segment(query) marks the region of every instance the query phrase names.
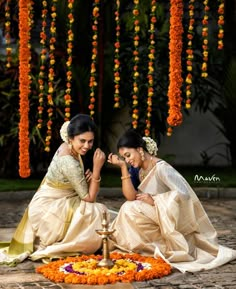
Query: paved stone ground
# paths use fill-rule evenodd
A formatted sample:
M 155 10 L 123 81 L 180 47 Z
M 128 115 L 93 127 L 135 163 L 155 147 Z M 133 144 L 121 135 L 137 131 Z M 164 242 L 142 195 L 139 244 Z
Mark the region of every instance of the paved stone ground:
M 215 288 L 236 289 L 236 261 L 227 264 L 212 270 L 195 273 L 187 273 L 183 274 L 177 271 L 175 271 L 167 277 L 146 282 L 135 282 L 130 284 L 122 283 L 117 283 L 113 285 L 98 286 L 78 285 L 51 282 L 40 274 L 35 274 L 35 268 L 42 264 L 38 262 L 25 261 L 16 267 L 0 266 L 0 289 L 68 289 L 81 288 L 92 289 L 90 288 L 107 289 L 158 289 L 198 289 L 203 288 L 211 289 Z M 214 199 L 201 198 L 201 202 L 205 208 L 208 215 L 218 232 L 220 244 L 236 249 L 236 198 Z M 2 240 L 4 236 L 10 238 L 23 213 L 30 199 L 10 198 L 0 199 L 0 239 Z M 110 210 L 118 210 L 124 200 L 120 195 L 108 197 L 107 195 L 98 197 L 97 201 L 105 204 Z

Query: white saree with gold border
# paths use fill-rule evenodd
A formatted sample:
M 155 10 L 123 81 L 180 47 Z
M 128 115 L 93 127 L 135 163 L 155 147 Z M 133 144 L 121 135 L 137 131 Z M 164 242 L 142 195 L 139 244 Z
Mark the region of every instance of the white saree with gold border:
M 139 192 L 151 194 L 156 205 L 152 206 L 139 200 L 131 201 L 126 201 L 122 206 L 117 217 L 111 225 L 111 229 L 116 229 L 112 237 L 111 244 L 111 249 L 117 249 L 156 257 L 160 256 L 173 267 L 183 272 L 193 272 L 212 269 L 222 265 L 236 258 L 236 250 L 225 247 L 218 244 L 217 234 L 197 196 L 185 179 L 170 165 L 166 162 L 162 160 L 158 162 L 141 183 L 138 188 Z

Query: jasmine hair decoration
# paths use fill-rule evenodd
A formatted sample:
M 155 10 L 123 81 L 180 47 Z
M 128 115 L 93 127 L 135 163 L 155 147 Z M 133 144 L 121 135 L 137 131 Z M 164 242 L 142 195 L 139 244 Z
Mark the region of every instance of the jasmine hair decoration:
M 146 147 L 149 154 L 150 153 L 152 155 L 156 156 L 157 154 L 158 148 L 156 143 L 152 138 L 148 137 L 143 137 L 143 139 L 146 143 Z
M 66 143 L 68 143 L 69 140 L 68 135 L 68 126 L 70 122 L 71 121 L 68 121 L 64 122 L 60 130 L 60 135 L 62 140 Z

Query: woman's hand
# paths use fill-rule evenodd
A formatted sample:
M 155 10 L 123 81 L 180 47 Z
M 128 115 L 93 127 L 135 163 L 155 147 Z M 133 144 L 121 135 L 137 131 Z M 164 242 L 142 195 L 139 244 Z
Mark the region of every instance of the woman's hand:
M 108 159 L 107 161 L 112 164 L 117 166 L 122 167 L 124 165 L 126 165 L 125 161 L 120 158 L 119 157 L 118 155 L 111 153 L 108 155 Z
M 136 200 L 139 200 L 151 205 L 152 206 L 154 206 L 154 201 L 151 195 L 146 193 L 140 193 L 136 195 Z
M 101 149 L 97 148 L 94 153 L 93 159 L 94 167 L 98 167 L 96 168 L 100 170 L 105 162 L 106 158 L 105 154 Z

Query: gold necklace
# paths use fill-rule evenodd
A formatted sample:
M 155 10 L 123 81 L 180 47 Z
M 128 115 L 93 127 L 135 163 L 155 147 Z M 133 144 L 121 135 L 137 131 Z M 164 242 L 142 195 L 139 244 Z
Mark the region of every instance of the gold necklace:
M 150 161 L 147 168 L 145 170 L 141 168 L 139 171 L 139 178 L 141 182 L 143 181 L 146 176 L 147 176 L 154 166 L 153 161 L 153 156 L 152 158 L 151 156 Z

